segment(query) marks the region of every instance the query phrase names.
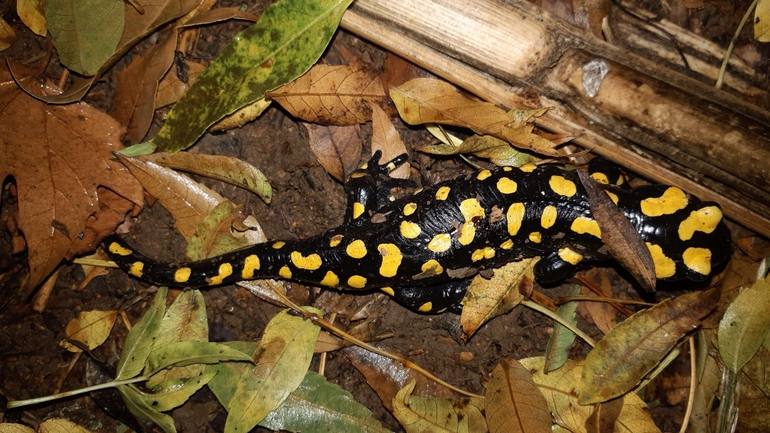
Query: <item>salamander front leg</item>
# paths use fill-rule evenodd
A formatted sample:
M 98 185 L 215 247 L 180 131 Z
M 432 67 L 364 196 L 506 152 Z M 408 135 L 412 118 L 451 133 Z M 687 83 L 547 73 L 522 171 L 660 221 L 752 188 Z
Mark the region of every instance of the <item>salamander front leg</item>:
M 370 212 L 375 211 L 384 204 L 390 189 L 396 186 L 410 183 L 409 181 L 389 178 L 390 173 L 408 160 L 408 154 L 402 154 L 384 164 L 380 164 L 381 151 L 376 151 L 370 160 L 351 174 L 346 183 L 347 199 L 347 209 L 343 225 L 358 224 L 368 219 Z
M 414 311 L 430 314 L 439 314 L 447 311 L 452 313 L 459 314 L 462 309 L 462 301 L 464 297 L 471 280 L 456 280 L 432 286 L 400 287 L 381 289 L 388 294 L 399 303 Z

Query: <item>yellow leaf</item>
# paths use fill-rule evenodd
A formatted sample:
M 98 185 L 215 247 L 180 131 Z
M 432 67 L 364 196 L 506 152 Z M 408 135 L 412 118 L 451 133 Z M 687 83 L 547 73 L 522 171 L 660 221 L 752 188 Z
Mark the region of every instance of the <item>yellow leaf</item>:
M 0 17 L 0 51 L 7 49 L 16 41 L 16 37 L 15 33 L 12 28 L 5 20 Z
M 759 0 L 755 10 L 754 31 L 754 36 L 757 41 L 764 42 L 770 42 L 770 0 Z
M 19 17 L 26 26 L 37 35 L 45 36 L 47 32 L 45 16 L 43 14 L 43 2 L 40 0 L 17 0 L 17 13 Z
M 393 413 L 408 433 L 415 432 L 437 432 L 482 433 L 488 431 L 482 412 L 484 407 L 484 400 L 476 398 L 463 398 L 459 399 L 439 398 L 430 398 L 411 396 L 417 382 L 412 379 L 393 399 Z
M 97 347 L 105 341 L 109 335 L 116 319 L 117 315 L 117 311 L 113 310 L 106 311 L 96 310 L 81 312 L 78 317 L 70 321 L 65 328 L 65 334 L 68 339 L 79 341 L 85 345 L 91 350 Z M 63 340 L 59 345 L 72 352 L 80 352 L 80 349 Z
M 485 405 L 487 421 L 490 431 L 497 432 L 545 432 L 550 431 L 552 421 L 546 400 L 539 388 L 535 384 L 531 374 L 521 363 L 512 359 L 505 359 L 494 369 L 486 386 Z

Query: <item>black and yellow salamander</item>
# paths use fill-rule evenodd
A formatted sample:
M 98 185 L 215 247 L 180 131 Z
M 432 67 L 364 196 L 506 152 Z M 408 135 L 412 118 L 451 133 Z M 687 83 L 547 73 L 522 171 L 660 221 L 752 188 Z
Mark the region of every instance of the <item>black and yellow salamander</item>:
M 389 181 L 388 173 L 407 159 L 403 155 L 386 164 L 379 164 L 378 153 L 370 161 L 352 174 L 347 184 L 349 204 L 344 224 L 317 236 L 300 240 L 267 242 L 201 261 L 176 265 L 157 262 L 137 253 L 118 236 L 109 236 L 104 244 L 111 258 L 124 270 L 135 277 L 160 285 L 198 287 L 212 286 L 259 278 L 278 278 L 345 290 L 380 289 L 408 307 L 421 312 L 439 313 L 449 308 L 457 310 L 470 277 L 481 271 L 527 257 L 542 256 L 535 268 L 536 279 L 542 283 L 556 282 L 568 276 L 581 263 L 610 258 L 601 240 L 601 230 L 592 216 L 585 191 L 576 173 L 553 165 L 488 168 L 439 184 L 394 201 L 382 200 L 381 183 Z M 730 257 L 730 236 L 718 204 L 702 201 L 673 186 L 653 185 L 624 189 L 608 185 L 605 189 L 639 233 L 651 252 L 659 280 L 702 280 Z M 617 183 L 589 167 L 595 180 L 607 184 Z

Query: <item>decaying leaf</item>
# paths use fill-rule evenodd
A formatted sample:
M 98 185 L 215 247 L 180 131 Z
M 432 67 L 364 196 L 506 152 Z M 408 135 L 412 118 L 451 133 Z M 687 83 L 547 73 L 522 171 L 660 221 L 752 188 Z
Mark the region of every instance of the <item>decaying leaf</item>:
M 272 189 L 267 179 L 262 172 L 250 164 L 237 158 L 228 156 L 197 154 L 183 152 L 172 154 L 161 152 L 143 156 L 142 160 L 151 161 L 166 167 L 181 171 L 197 174 L 244 188 L 260 196 L 266 203 L 270 203 L 272 196 Z
M 547 373 L 560 368 L 568 359 L 570 349 L 574 341 L 576 336 L 574 332 L 557 321 L 554 321 L 553 332 L 546 346 L 546 362 L 543 369 Z M 574 326 L 577 324 L 576 313 L 578 302 L 572 301 L 559 306 L 555 314 L 563 319 L 562 320 Z M 573 285 L 566 296 L 573 296 L 580 293 L 580 287 Z
M 103 185 L 139 206 L 143 203 L 142 188 L 120 163 L 114 160 L 111 152 L 122 149 L 119 140 L 121 128 L 114 119 L 86 104 L 77 104 L 65 106 L 49 106 L 31 97 L 15 86 L 7 71 L 3 70 L 0 74 L 0 82 L 8 84 L 0 87 L 0 130 L 5 131 L 0 138 L 0 179 L 14 176 L 18 190 L 19 210 L 19 226 L 27 241 L 30 272 L 29 286 L 34 287 L 46 277 L 70 251 L 73 244 L 84 231 L 89 218 L 98 214 L 100 206 L 96 188 Z M 18 125 L 36 125 L 21 129 Z
M 301 124 L 307 129 L 309 136 L 309 144 L 314 155 L 327 172 L 338 180 L 343 181 L 357 168 L 360 159 L 362 146 L 358 125 L 344 126 L 323 126 L 306 123 Z
M 40 0 L 17 0 L 17 14 L 22 21 L 31 31 L 40 36 L 45 36 L 47 32 L 46 23 L 44 15 L 43 4 L 44 2 Z
M 606 335 L 587 356 L 582 378 L 578 390 L 581 404 L 590 404 L 605 401 L 628 392 L 632 389 L 660 362 L 679 340 L 698 326 L 701 319 L 715 307 L 719 297 L 719 289 L 712 289 L 707 291 L 686 294 L 672 300 L 666 300 L 648 309 L 635 314 L 619 324 Z
M 770 351 L 764 348 L 760 348 L 752 359 L 744 365 L 740 378 L 740 396 L 738 400 L 738 427 L 737 432 L 763 432 L 770 431 L 770 419 L 767 415 L 770 410 L 770 377 Z
M 578 308 L 578 312 L 590 322 L 592 322 L 603 334 L 607 334 L 617 323 L 617 311 L 609 302 L 581 302 Z M 598 268 L 593 268 L 584 272 L 583 277 L 592 283 L 592 289 L 584 285 L 581 289 L 581 294 L 586 296 L 595 295 L 607 298 L 613 298 L 613 287 L 606 271 Z
M 544 155 L 555 156 L 559 154 L 553 149 L 554 143 L 532 133 L 532 119 L 543 114 L 547 109 L 523 110 L 506 112 L 493 104 L 486 102 L 470 100 L 459 94 L 453 86 L 441 80 L 425 78 L 418 78 L 390 90 L 390 95 L 404 121 L 410 124 L 439 123 L 469 128 L 479 135 L 491 135 L 507 141 L 517 147 L 530 150 Z
M 146 190 L 160 202 L 175 218 L 175 226 L 185 238 L 189 240 L 194 235 L 196 224 L 204 219 L 224 198 L 212 190 L 184 175 L 151 162 L 118 155 L 119 160 L 125 164 Z
M 293 115 L 307 122 L 342 126 L 362 123 L 371 119 L 372 115 L 370 104 L 386 104 L 386 94 L 379 77 L 372 72 L 349 66 L 333 66 L 322 64 L 317 64 L 301 77 L 269 93 L 267 97 L 278 103 Z
M 63 418 L 53 418 L 43 421 L 40 425 L 38 431 L 40 433 L 90 433 L 91 431 L 73 422 Z
M 0 16 L 0 51 L 6 50 L 12 46 L 16 39 L 15 33 L 12 27 Z
M 483 413 L 485 400 L 477 398 L 452 399 L 448 398 L 430 398 L 411 396 L 417 382 L 412 379 L 393 399 L 393 414 L 405 428 L 409 432 L 439 431 L 444 432 L 465 432 L 484 433 L 488 431 Z
M 117 311 L 113 310 L 106 311 L 95 310 L 81 312 L 77 318 L 71 320 L 65 328 L 65 334 L 68 339 L 72 340 L 76 340 L 82 343 L 92 350 L 99 346 L 108 338 L 117 317 Z M 82 351 L 65 340 L 60 343 L 61 346 L 72 352 L 78 352 Z
M 742 290 L 728 307 L 719 324 L 718 342 L 720 355 L 726 367 L 734 372 L 738 372 L 748 360 L 752 358 L 762 344 L 770 330 L 770 281 L 766 278 L 758 281 L 750 287 Z
M 155 99 L 155 105 L 156 109 L 163 108 L 177 102 L 191 86 L 197 78 L 206 68 L 203 64 L 186 60 L 185 64 L 188 70 L 187 75 L 187 82 L 181 81 L 176 73 L 167 73 L 161 80 L 159 84 Z
M 491 432 L 545 432 L 550 431 L 552 421 L 547 402 L 540 390 L 535 384 L 529 371 L 518 361 L 510 359 L 504 359 L 493 371 L 486 386 L 485 407 L 487 423 Z
M 463 300 L 463 307 L 460 320 L 463 331 L 463 339 L 469 339 L 481 325 L 495 317 L 507 313 L 523 300 L 528 298 L 532 291 L 534 278 L 533 267 L 538 259 L 525 259 L 520 261 L 512 262 L 494 271 L 494 277 L 487 279 L 477 275 L 471 283 Z
M 227 200 L 219 204 L 197 225 L 195 234 L 189 241 L 185 254 L 185 260 L 196 261 L 224 254 L 242 247 L 248 246 L 250 242 L 244 237 L 235 237 L 230 229 L 236 224 L 241 222 L 241 207 Z
M 253 103 L 247 105 L 239 109 L 211 126 L 211 130 L 217 131 L 220 130 L 227 130 L 241 127 L 247 123 L 258 118 L 271 104 L 269 100 L 262 98 Z
M 760 42 L 770 42 L 770 1 L 766 0 L 759 0 L 756 6 L 754 14 L 755 15 L 754 24 L 754 38 Z
M 400 137 L 396 129 L 391 122 L 389 116 L 376 103 L 367 103 L 371 109 L 372 125 L 372 130 L 371 149 L 373 153 L 379 150 L 383 153 L 380 162 L 384 163 L 391 160 L 400 155 L 406 153 L 406 147 Z M 405 163 L 390 173 L 389 176 L 396 179 L 408 179 L 410 172 L 409 164 Z
M 625 215 L 614 203 L 599 184 L 586 173 L 578 171 L 578 176 L 587 193 L 591 212 L 601 231 L 602 241 L 612 256 L 631 273 L 644 289 L 649 292 L 654 292 L 656 284 L 655 266 L 650 251 L 638 232 Z
M 460 146 L 454 146 L 445 144 L 424 146 L 418 147 L 417 150 L 427 153 L 437 155 L 462 155 L 471 154 L 481 158 L 489 159 L 494 164 L 500 166 L 519 166 L 531 162 L 535 162 L 539 160 L 536 156 L 526 153 L 518 151 L 507 142 L 491 135 L 473 135 L 463 141 Z

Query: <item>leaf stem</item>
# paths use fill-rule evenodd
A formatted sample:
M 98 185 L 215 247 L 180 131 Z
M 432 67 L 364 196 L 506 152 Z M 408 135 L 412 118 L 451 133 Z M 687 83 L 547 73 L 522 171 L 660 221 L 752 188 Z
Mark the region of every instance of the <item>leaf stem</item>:
M 104 389 L 116 387 L 129 384 L 147 381 L 150 376 L 140 376 L 135 378 L 118 381 L 113 381 L 92 386 L 42 397 L 23 400 L 9 401 L 7 404 L 7 408 L 14 408 L 48 402 L 59 399 L 87 393 Z
M 752 12 L 756 7 L 758 3 L 758 0 L 754 0 L 751 4 L 742 18 L 742 19 L 725 53 L 718 75 L 715 85 L 716 89 L 721 89 L 723 83 L 727 65 L 736 41 L 739 35 Z
M 522 300 L 521 304 L 541 313 L 556 321 L 574 333 L 581 338 L 592 347 L 595 347 L 596 343 L 595 341 L 581 330 L 554 313 L 550 310 L 536 303 L 529 300 Z

